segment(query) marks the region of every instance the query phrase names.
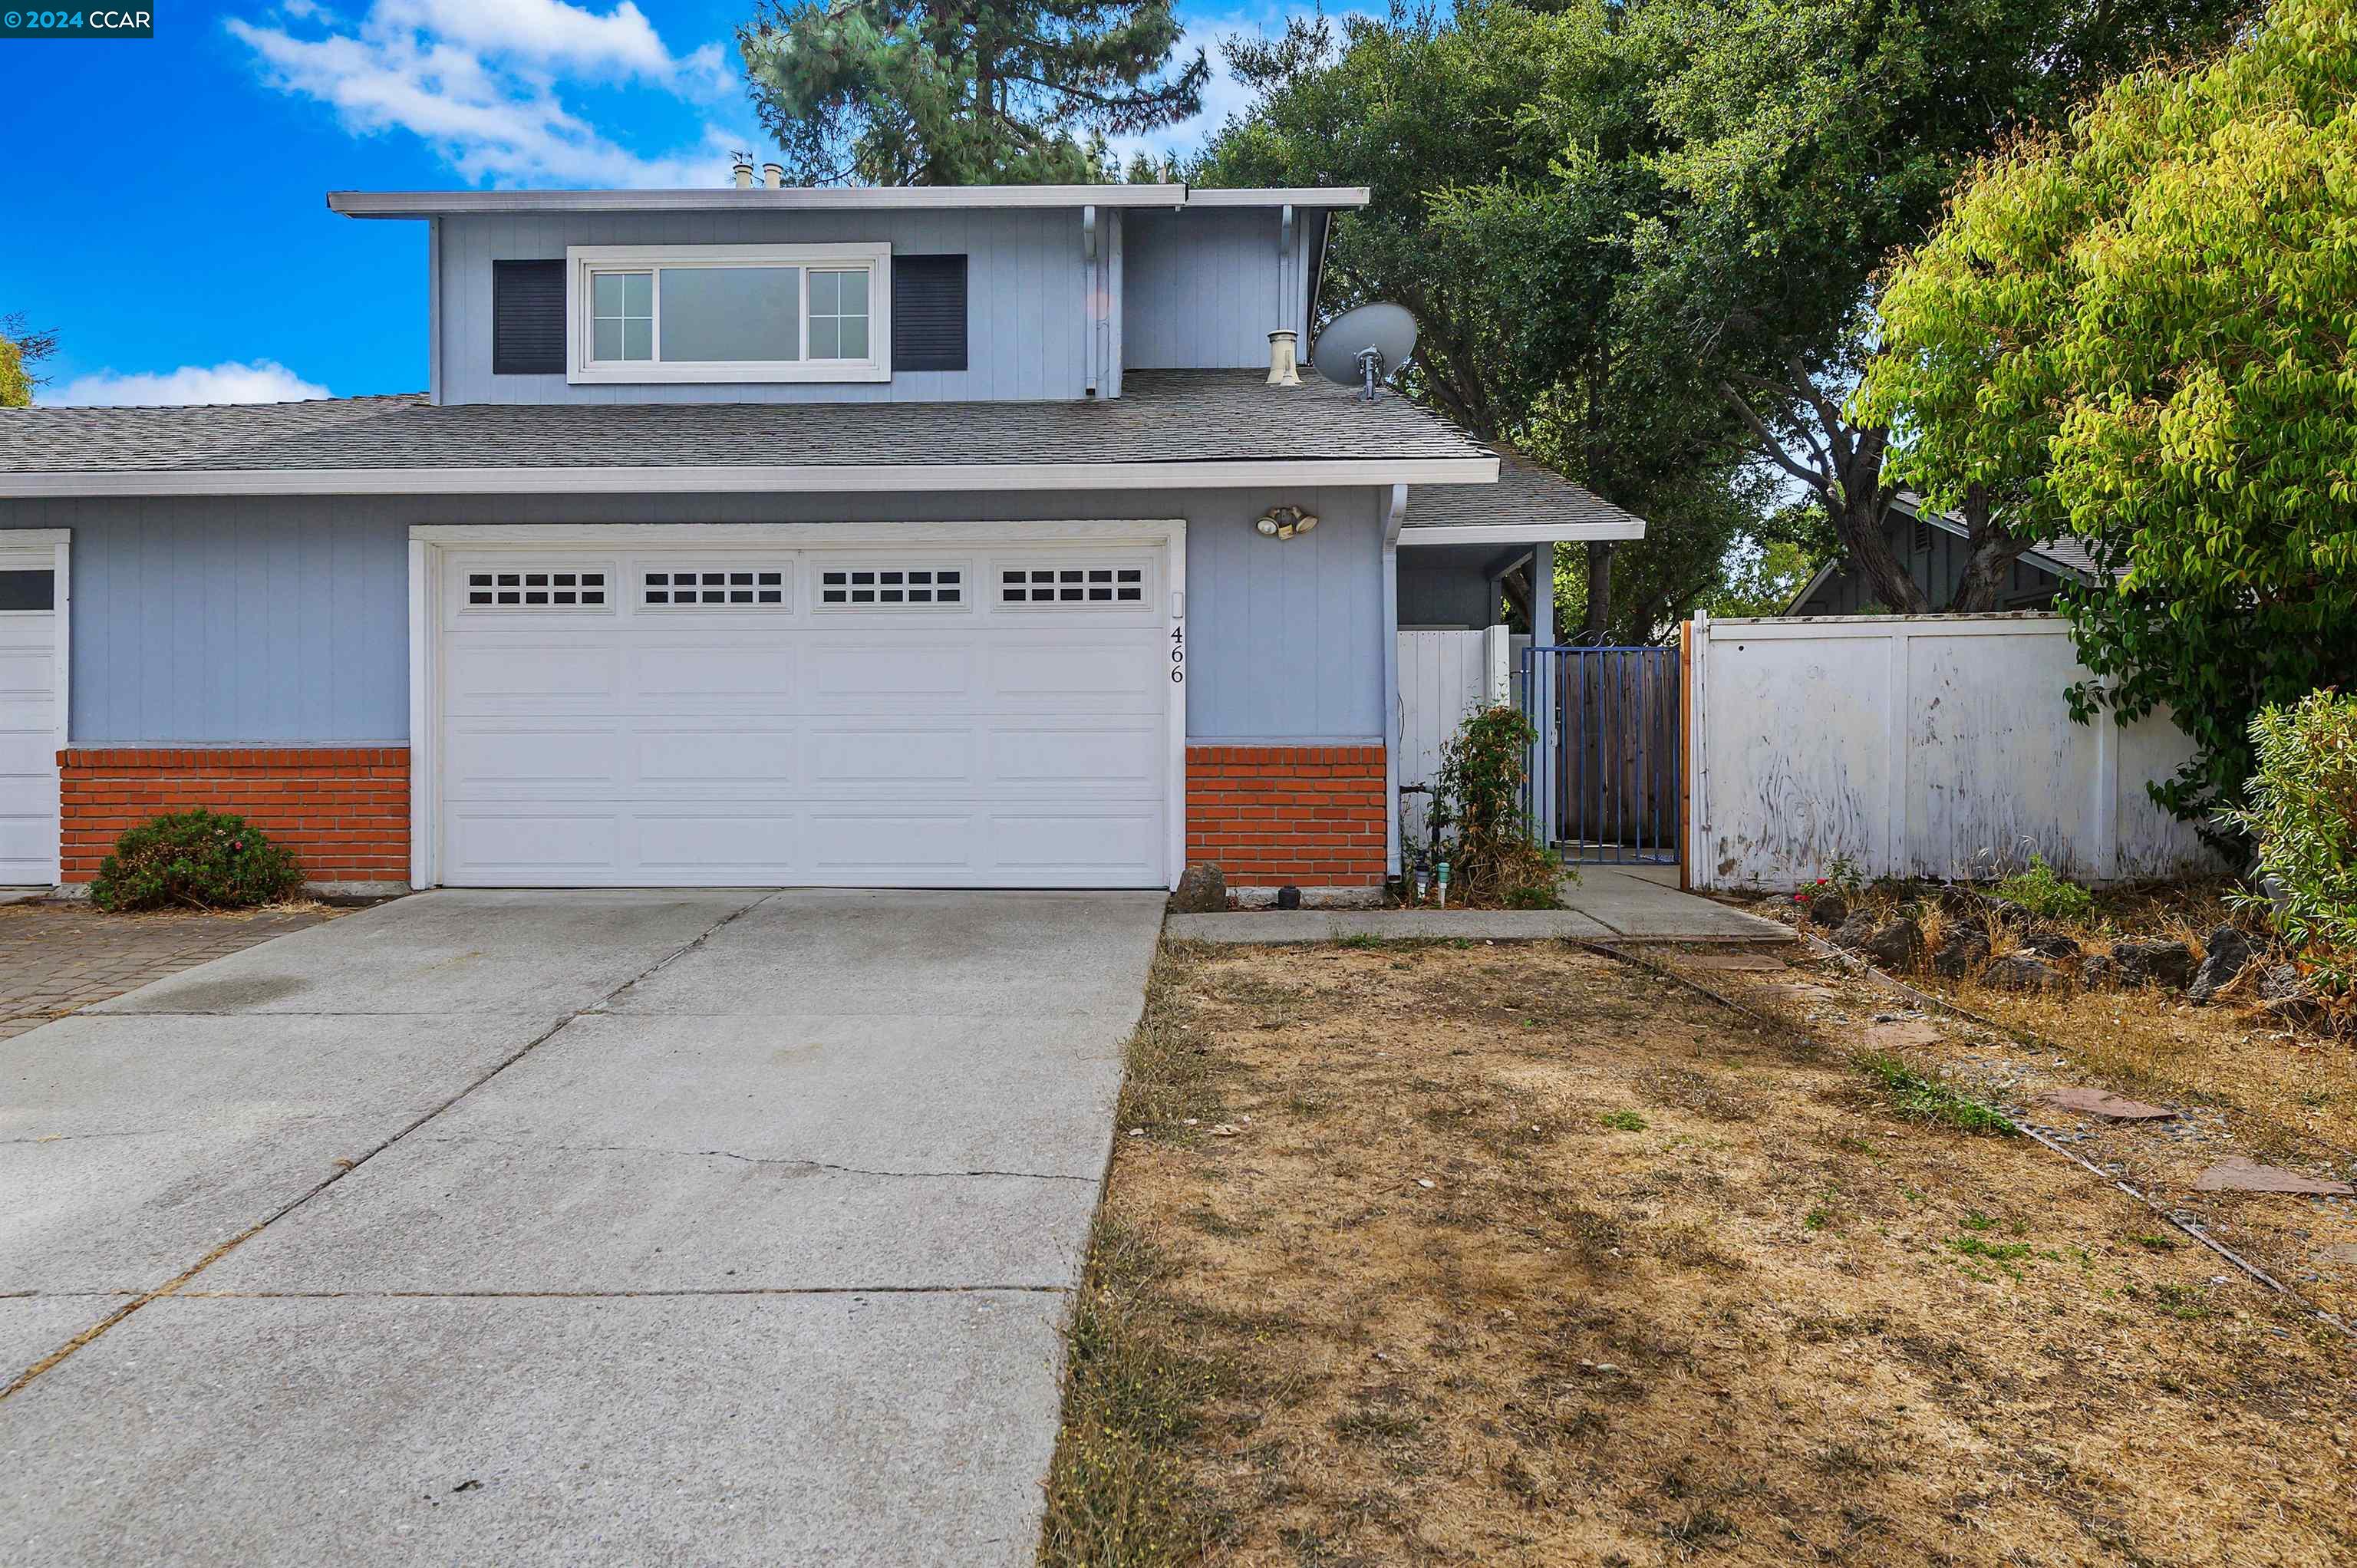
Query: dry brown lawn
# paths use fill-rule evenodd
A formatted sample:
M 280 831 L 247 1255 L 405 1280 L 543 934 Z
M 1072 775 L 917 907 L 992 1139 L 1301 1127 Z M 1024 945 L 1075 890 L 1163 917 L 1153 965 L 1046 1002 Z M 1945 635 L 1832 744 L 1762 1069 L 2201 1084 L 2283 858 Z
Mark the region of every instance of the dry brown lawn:
M 2357 1561 L 2357 1358 L 2348 1338 L 2225 1267 L 2118 1191 L 2022 1138 L 1970 1134 L 1901 1112 L 1850 1053 L 1921 1038 L 1921 1026 L 1846 1020 L 1838 997 L 1738 970 L 1731 976 L 1809 1032 L 1761 1024 L 1620 960 L 1555 944 L 1166 950 L 1137 1041 L 1088 1285 L 1077 1308 L 1065 1428 L 1050 1485 L 1047 1563 L 2347 1563 Z M 2288 1214 L 2322 1210 L 2312 1199 L 2271 1198 Z

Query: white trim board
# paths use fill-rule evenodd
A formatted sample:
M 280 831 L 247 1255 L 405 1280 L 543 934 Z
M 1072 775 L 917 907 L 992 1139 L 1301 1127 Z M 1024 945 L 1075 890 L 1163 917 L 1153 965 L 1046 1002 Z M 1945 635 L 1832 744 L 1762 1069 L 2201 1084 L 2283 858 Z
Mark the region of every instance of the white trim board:
M 362 219 L 414 218 L 476 213 L 580 212 L 921 210 L 966 209 L 1255 207 L 1359 208 L 1372 199 L 1368 187 L 1193 188 L 1184 184 L 1144 185 L 1078 185 L 870 188 L 866 187 L 626 190 L 494 191 L 328 191 L 325 199 L 330 211 Z
M 0 552 L 47 552 L 52 563 L 53 590 L 52 758 L 70 746 L 71 685 L 70 671 L 72 600 L 70 531 L 66 529 L 0 529 Z M 56 829 L 50 839 L 49 884 L 59 885 L 62 873 L 62 780 L 60 769 L 57 782 Z
M 399 468 L 113 470 L 0 473 L 0 498 L 207 495 L 374 495 L 713 493 L 872 493 L 953 489 L 994 491 L 1082 489 L 1137 490 L 1496 482 L 1497 460 L 1486 456 L 1452 458 L 966 465 L 815 465 L 765 467 L 468 467 Z M 1530 529 L 1510 531 L 1515 542 L 1531 540 Z
M 719 524 L 414 524 L 409 529 L 407 628 L 409 655 L 411 886 L 421 890 L 438 885 L 442 808 L 440 726 L 443 640 L 439 633 L 445 551 L 522 546 L 547 548 L 772 545 L 788 548 L 842 548 L 870 542 L 888 548 L 952 542 L 978 546 L 1053 542 L 1161 547 L 1165 552 L 1168 632 L 1173 673 L 1167 707 L 1167 875 L 1174 890 L 1186 865 L 1186 521 L 1174 518 L 1150 519 L 891 523 L 862 522 Z
M 1517 524 L 1511 523 L 1458 525 L 1407 523 L 1400 529 L 1396 542 L 1400 548 L 1464 544 L 1527 544 L 1561 542 L 1642 540 L 1647 527 L 1641 521 L 1633 522 Z

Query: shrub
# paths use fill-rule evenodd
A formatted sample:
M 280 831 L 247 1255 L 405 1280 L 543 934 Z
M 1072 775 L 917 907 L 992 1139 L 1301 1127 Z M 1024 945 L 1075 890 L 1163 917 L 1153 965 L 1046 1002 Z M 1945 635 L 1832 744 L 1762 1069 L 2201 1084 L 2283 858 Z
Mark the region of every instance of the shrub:
M 1534 841 L 1522 801 L 1529 748 L 1537 736 L 1519 710 L 1503 705 L 1472 712 L 1444 747 L 1435 785 L 1434 808 L 1453 840 L 1446 849 L 1454 885 L 1464 900 L 1494 899 L 1516 908 L 1552 908 L 1561 867 L 1555 855 Z
M 91 886 L 91 899 L 102 908 L 118 912 L 176 906 L 201 908 L 250 908 L 284 899 L 300 890 L 302 869 L 294 856 L 242 817 L 198 810 L 160 815 L 122 832 Z
M 2257 759 L 2245 809 L 2226 813 L 2226 820 L 2250 835 L 2255 847 L 2257 870 L 2281 891 L 2275 923 L 2328 988 L 2343 993 L 2357 989 L 2357 698 L 2328 691 L 2312 693 L 2296 704 L 2266 708 L 2253 720 L 2250 732 Z
M 1996 894 L 2040 918 L 2072 922 L 2083 920 L 2093 911 L 2093 898 L 2087 889 L 2056 874 L 2041 855 L 2031 854 L 2029 868 L 2006 878 L 1996 886 Z

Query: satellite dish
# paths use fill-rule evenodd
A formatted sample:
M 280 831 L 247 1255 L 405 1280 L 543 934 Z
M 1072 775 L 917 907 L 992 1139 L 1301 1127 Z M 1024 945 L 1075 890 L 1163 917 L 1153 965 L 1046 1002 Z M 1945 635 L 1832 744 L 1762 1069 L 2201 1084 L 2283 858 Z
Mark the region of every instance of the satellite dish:
M 1316 371 L 1338 384 L 1360 388 L 1366 402 L 1379 401 L 1379 383 L 1405 364 L 1417 340 L 1417 325 L 1407 308 L 1380 301 L 1351 309 L 1331 322 L 1318 338 L 1312 355 Z

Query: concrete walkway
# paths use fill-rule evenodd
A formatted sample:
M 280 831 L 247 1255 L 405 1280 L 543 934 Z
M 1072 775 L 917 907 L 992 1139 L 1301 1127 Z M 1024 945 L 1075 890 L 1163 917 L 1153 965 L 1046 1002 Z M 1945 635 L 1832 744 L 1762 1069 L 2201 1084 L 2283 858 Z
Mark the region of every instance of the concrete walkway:
M 1246 945 L 1329 941 L 1347 939 L 1406 940 L 1419 939 L 1637 940 L 1681 942 L 1792 942 L 1790 929 L 1677 888 L 1675 867 L 1586 865 L 1561 891 L 1566 908 L 1543 911 L 1436 909 L 1249 911 L 1171 916 L 1165 934 L 1175 939 Z
M 34 1368 L 0 1403 L 0 1534 L 11 1566 L 165 1560 L 193 1564 L 1029 1563 L 1058 1414 L 1060 1337 L 1105 1162 L 1124 1040 L 1139 1010 L 1160 913 L 1156 895 L 446 893 L 399 901 L 242 951 L 16 1037 L 0 1058 L 0 1381 Z

